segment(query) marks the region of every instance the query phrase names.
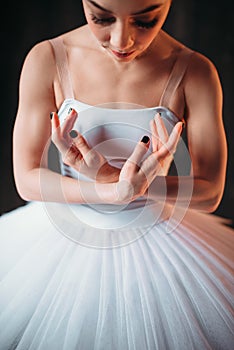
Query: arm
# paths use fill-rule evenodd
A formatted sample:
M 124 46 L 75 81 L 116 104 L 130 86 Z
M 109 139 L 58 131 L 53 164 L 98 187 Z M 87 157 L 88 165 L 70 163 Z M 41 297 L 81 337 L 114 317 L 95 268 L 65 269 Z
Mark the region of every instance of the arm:
M 14 129 L 13 140 L 13 157 L 15 181 L 19 194 L 26 200 L 39 200 L 78 203 L 88 202 L 93 203 L 111 202 L 113 200 L 114 186 L 110 184 L 82 183 L 74 179 L 69 178 L 53 172 L 48 169 L 47 158 L 51 134 L 51 127 L 50 112 L 57 109 L 59 102 L 55 100 L 55 96 L 62 96 L 59 90 L 59 84 L 56 78 L 56 69 L 52 51 L 49 43 L 44 42 L 37 45 L 31 50 L 26 59 L 21 73 L 19 92 L 19 105 Z
M 195 54 L 186 75 L 184 82 L 184 92 L 186 104 L 187 134 L 189 151 L 192 163 L 192 170 L 191 177 L 188 176 L 180 178 L 167 176 L 167 178 L 157 177 L 151 185 L 147 194 L 152 198 L 158 200 L 165 197 L 165 180 L 167 191 L 167 201 L 172 204 L 178 199 L 177 204 L 186 205 L 190 199 L 189 207 L 211 212 L 216 209 L 221 199 L 224 187 L 227 157 L 227 151 L 225 135 L 222 119 L 222 91 L 218 75 L 216 69 L 210 61 L 201 55 Z M 180 195 L 177 199 L 178 188 L 180 188 Z

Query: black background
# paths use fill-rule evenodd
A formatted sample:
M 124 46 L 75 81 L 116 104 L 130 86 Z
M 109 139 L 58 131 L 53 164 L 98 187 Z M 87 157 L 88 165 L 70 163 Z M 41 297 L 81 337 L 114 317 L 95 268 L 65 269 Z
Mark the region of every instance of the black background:
M 0 215 L 24 204 L 16 192 L 12 172 L 12 131 L 17 108 L 18 96 L 18 82 L 24 58 L 33 45 L 42 40 L 53 37 L 85 23 L 82 7 L 81 0 L 71 0 L 23 1 L 12 0 L 8 2 L 2 10 L 1 22 L 3 27 L 1 38 L 1 99 L 0 132 Z M 200 52 L 210 58 L 216 66 L 220 76 L 224 94 L 224 121 L 229 149 L 227 176 L 224 195 L 221 203 L 215 214 L 234 219 L 234 111 L 234 95 L 233 91 L 234 71 L 233 52 L 234 38 L 233 13 L 234 7 L 232 1 L 208 0 L 174 0 L 168 18 L 164 26 L 166 31 L 191 48 Z

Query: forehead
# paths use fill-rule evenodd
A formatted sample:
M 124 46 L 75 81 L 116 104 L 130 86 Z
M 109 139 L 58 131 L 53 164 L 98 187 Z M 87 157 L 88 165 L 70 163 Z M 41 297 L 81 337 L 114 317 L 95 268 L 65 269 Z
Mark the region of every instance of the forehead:
M 113 13 L 114 14 L 136 14 L 139 12 L 143 12 L 148 10 L 155 9 L 161 5 L 162 5 L 169 1 L 170 0 L 110 0 L 83 0 L 85 4 L 90 4 L 95 7 L 98 8 L 108 10 L 108 11 Z

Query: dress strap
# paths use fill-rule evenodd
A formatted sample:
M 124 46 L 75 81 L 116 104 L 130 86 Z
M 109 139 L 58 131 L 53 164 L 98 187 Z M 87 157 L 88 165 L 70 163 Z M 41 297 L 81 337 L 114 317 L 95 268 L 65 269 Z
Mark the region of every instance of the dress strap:
M 194 51 L 188 48 L 184 47 L 182 51 L 178 55 L 170 75 L 163 92 L 160 101 L 160 106 L 162 106 L 169 107 L 170 103 L 170 101 L 182 80 L 184 76 L 189 63 L 190 58 Z
M 68 66 L 68 62 L 67 53 L 64 46 L 63 41 L 61 37 L 57 37 L 49 40 L 51 44 L 54 52 L 57 69 L 61 87 L 63 94 L 65 99 L 74 98 L 74 94 L 72 84 L 70 73 Z

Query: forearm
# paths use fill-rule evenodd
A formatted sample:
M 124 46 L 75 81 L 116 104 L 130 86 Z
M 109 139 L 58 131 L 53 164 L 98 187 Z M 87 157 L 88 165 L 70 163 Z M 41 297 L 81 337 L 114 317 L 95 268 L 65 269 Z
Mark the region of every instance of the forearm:
M 109 183 L 86 182 L 74 179 L 54 172 L 46 168 L 35 168 L 25 173 L 22 179 L 18 179 L 16 182 L 18 191 L 22 198 L 28 201 L 39 201 L 67 203 L 93 203 L 97 204 L 106 203 L 111 203 L 114 201 L 115 193 L 115 184 Z
M 208 212 L 211 212 L 215 210 L 220 201 L 222 193 L 222 190 L 218 190 L 218 186 L 216 186 L 210 182 L 210 181 L 198 178 L 194 178 L 191 176 L 168 176 L 164 177 L 159 175 L 153 182 L 150 186 L 145 196 L 151 199 L 155 200 L 162 201 L 166 200 L 169 204 L 189 207 L 190 208 Z

